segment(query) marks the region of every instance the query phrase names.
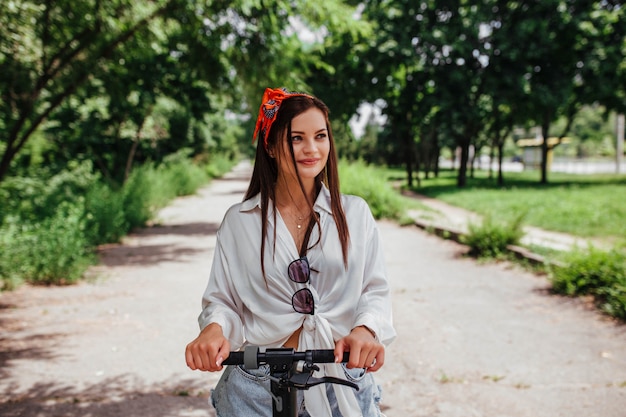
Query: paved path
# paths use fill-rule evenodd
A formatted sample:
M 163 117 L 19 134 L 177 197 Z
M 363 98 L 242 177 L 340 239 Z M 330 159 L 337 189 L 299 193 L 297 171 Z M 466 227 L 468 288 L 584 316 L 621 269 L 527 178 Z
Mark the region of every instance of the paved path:
M 415 227 L 400 227 L 384 220 L 380 224 L 392 290 L 398 340 L 388 348 L 386 366 L 376 375 L 384 390 L 383 404 L 387 417 L 626 417 L 626 328 L 602 316 L 583 301 L 550 295 L 546 279 L 520 270 L 509 264 L 480 264 L 463 256 L 464 247 L 451 241 L 442 240 Z M 201 190 L 196 196 L 178 199 L 160 213 L 161 224 L 129 236 L 122 245 L 111 245 L 101 250 L 102 264 L 90 271 L 90 280 L 74 286 L 48 288 L 27 286 L 0 296 L 0 415 L 4 417 L 62 416 L 67 417 L 156 417 L 213 416 L 205 398 L 219 375 L 189 371 L 184 364 L 183 348 L 197 333 L 196 318 L 209 271 L 217 227 L 227 207 L 241 199 L 249 170 L 243 169 Z
M 482 218 L 478 215 L 462 208 L 450 205 L 440 200 L 413 193 L 408 192 L 404 194 L 418 200 L 432 211 L 418 210 L 414 210 L 410 213 L 416 220 L 420 220 L 425 223 L 444 228 L 466 233 L 470 224 L 480 224 Z M 536 227 L 528 226 L 523 226 L 524 234 L 521 240 L 522 244 L 528 246 L 534 245 L 562 251 L 570 250 L 576 247 L 585 248 L 590 244 L 600 248 L 607 244 L 598 239 L 588 239 L 559 232 L 544 230 Z

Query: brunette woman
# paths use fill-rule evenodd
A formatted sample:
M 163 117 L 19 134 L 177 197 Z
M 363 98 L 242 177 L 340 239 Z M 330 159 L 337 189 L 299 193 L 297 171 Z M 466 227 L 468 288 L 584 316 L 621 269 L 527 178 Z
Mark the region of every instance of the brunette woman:
M 381 392 L 372 375 L 384 365 L 385 348 L 396 336 L 392 323 L 390 293 L 377 226 L 366 202 L 360 197 L 340 194 L 336 151 L 329 121 L 329 109 L 320 99 L 307 94 L 267 88 L 264 94 L 256 125 L 255 136 L 258 142 L 253 173 L 244 201 L 229 208 L 219 229 L 212 267 L 199 318 L 201 334 L 186 347 L 187 365 L 193 370 L 220 371 L 230 351 L 249 345 L 264 347 L 291 347 L 297 350 L 318 349 L 334 349 L 336 358 L 349 351 L 349 362 L 323 365 L 320 374 L 358 381 L 359 391 L 336 384 L 320 385 L 299 393 L 300 415 L 317 417 L 336 416 L 381 416 L 379 405 Z M 239 366 L 227 366 L 211 397 L 219 417 L 272 415 L 272 408 L 267 367 L 251 372 Z

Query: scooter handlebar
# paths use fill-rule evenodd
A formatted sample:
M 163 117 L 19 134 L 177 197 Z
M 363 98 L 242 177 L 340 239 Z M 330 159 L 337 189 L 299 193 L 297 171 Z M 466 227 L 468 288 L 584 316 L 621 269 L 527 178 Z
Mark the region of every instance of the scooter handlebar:
M 300 351 L 296 351 L 290 348 L 275 348 L 262 351 L 256 346 L 247 346 L 244 351 L 238 351 L 230 352 L 229 357 L 223 361 L 223 365 L 243 365 L 249 369 L 255 369 L 264 364 L 270 364 L 278 361 L 294 363 L 300 361 L 305 361 L 309 363 L 335 363 L 334 351 L 330 349 L 324 349 Z M 342 362 L 348 362 L 349 358 L 349 352 L 344 352 Z

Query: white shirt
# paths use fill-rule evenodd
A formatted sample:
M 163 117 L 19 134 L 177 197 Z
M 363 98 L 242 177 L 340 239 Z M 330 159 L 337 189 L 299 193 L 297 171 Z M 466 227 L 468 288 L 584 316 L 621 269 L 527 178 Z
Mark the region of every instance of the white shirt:
M 330 191 L 322 186 L 313 208 L 318 213 L 322 230 L 322 241 L 306 252 L 311 270 L 310 282 L 306 284 L 293 283 L 288 276 L 288 264 L 300 258 L 299 250 L 280 214 L 276 215 L 276 239 L 274 252 L 274 219 L 271 203 L 268 210 L 268 228 L 265 250 L 265 281 L 260 267 L 261 221 L 260 195 L 233 206 L 227 211 L 217 234 L 217 244 L 209 280 L 202 302 L 203 311 L 198 318 L 201 329 L 213 322 L 220 324 L 234 351 L 248 344 L 263 347 L 281 347 L 296 330 L 303 327 L 299 340 L 299 350 L 316 349 L 334 349 L 334 342 L 348 335 L 353 328 L 363 325 L 374 331 L 379 341 L 387 346 L 397 336 L 392 324 L 390 292 L 377 226 L 366 202 L 358 196 L 341 195 L 350 234 L 347 270 L 344 265 L 342 250 L 330 205 Z M 306 285 L 313 293 L 315 308 L 314 315 L 297 313 L 292 306 L 292 295 Z M 336 364 L 323 366 L 327 375 L 342 377 Z M 309 243 L 317 242 L 319 235 L 318 228 L 314 226 Z M 323 392 L 312 389 L 305 391 L 307 409 L 314 405 L 308 399 L 310 391 Z M 339 397 L 340 408 L 352 407 Z

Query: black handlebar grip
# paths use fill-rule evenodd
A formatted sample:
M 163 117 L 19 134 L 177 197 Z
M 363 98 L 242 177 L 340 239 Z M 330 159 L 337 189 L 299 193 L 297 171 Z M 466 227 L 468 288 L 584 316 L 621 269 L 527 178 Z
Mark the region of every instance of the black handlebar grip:
M 335 361 L 334 350 L 312 350 L 312 363 L 334 363 Z M 344 352 L 343 357 L 341 362 L 347 363 L 349 359 L 349 352 Z
M 235 352 L 230 352 L 229 357 L 225 360 L 224 360 L 222 364 L 225 365 L 242 365 L 244 362 L 244 352 L 242 351 L 233 351 Z
M 312 353 L 312 362 L 315 363 L 331 363 L 335 362 L 334 351 L 332 350 L 313 350 Z

